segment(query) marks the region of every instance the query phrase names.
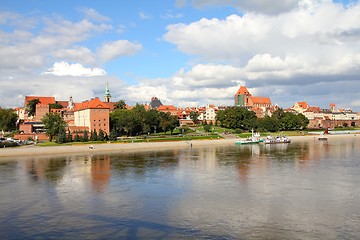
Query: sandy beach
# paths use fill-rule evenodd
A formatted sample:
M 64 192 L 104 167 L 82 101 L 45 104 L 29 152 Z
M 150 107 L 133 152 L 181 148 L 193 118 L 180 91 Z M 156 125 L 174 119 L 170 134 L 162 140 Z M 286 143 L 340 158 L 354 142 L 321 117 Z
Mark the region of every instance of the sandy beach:
M 0 161 L 8 158 L 24 156 L 46 156 L 65 155 L 91 153 L 95 154 L 98 153 L 123 152 L 147 151 L 180 148 L 190 148 L 214 146 L 234 145 L 237 139 L 233 138 L 231 139 L 198 140 L 185 141 L 163 142 L 153 142 L 131 143 L 108 143 L 89 145 L 91 144 L 86 144 L 66 146 L 38 146 L 32 145 L 14 148 L 4 148 L 0 149 Z M 304 136 L 294 136 L 290 137 L 292 142 L 305 141 L 317 141 L 318 135 L 306 135 Z M 336 139 L 360 137 L 353 134 L 345 134 L 341 135 L 326 135 L 329 141 Z

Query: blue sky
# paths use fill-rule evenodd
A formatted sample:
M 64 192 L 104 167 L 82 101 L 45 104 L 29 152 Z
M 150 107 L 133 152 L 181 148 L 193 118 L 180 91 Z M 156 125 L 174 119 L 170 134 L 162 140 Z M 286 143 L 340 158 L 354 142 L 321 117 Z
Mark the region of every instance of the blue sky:
M 0 106 L 5 107 L 23 106 L 24 95 L 50 95 L 59 100 L 67 100 L 71 96 L 78 102 L 97 96 L 103 98 L 106 82 L 109 82 L 110 90 L 114 101 L 123 99 L 129 104 L 149 102 L 152 96 L 158 96 L 163 103 L 179 106 L 203 106 L 207 104 L 233 105 L 233 96 L 240 85 L 246 85 L 253 95 L 270 97 L 273 103 L 285 108 L 290 107 L 297 101 L 306 101 L 312 106 L 327 107 L 332 101 L 339 107 L 360 110 L 360 1 L 304 0 L 255 1 L 251 0 L 227 0 L 107 1 L 17 1 L 0 1 Z

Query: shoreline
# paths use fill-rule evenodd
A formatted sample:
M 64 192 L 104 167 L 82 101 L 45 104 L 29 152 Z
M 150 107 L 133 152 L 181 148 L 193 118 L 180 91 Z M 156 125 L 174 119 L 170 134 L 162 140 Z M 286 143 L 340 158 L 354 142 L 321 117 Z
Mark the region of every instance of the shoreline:
M 94 144 L 91 150 L 92 145 L 86 144 L 81 145 L 53 146 L 38 146 L 32 145 L 20 147 L 0 149 L 0 161 L 15 157 L 51 156 L 72 155 L 76 155 L 89 153 L 93 154 L 110 153 L 125 153 L 132 152 L 160 150 L 180 148 L 193 148 L 211 146 L 230 146 L 235 145 L 235 142 L 240 138 L 234 138 L 230 139 L 224 139 L 202 140 L 178 141 L 160 142 L 123 143 L 112 143 Z M 303 136 L 293 136 L 289 137 L 292 142 L 307 141 L 313 141 L 323 135 L 305 135 Z M 339 134 L 335 135 L 325 135 L 329 140 L 334 139 L 341 139 L 345 138 L 356 137 L 356 134 Z

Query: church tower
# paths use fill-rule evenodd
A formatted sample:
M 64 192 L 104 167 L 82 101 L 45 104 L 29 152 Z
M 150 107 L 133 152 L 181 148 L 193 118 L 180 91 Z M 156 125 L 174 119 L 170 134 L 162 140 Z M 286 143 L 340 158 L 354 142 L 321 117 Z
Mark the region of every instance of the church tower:
M 249 92 L 245 86 L 241 86 L 237 92 L 234 97 L 235 102 L 235 106 L 252 106 L 251 101 L 252 96 Z
M 104 98 L 104 102 L 111 102 L 111 96 L 108 85 L 108 81 L 106 84 L 106 88 Z

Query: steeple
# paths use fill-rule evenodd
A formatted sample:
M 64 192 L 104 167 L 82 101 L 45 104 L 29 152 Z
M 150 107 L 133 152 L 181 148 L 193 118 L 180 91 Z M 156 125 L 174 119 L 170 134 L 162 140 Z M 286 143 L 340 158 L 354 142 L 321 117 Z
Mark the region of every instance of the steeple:
M 104 98 L 104 102 L 111 102 L 111 95 L 109 90 L 108 81 L 106 84 L 106 88 Z
M 68 103 L 67 109 L 69 110 L 73 110 L 74 108 L 74 104 L 72 96 L 70 96 L 70 99 Z

